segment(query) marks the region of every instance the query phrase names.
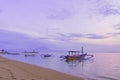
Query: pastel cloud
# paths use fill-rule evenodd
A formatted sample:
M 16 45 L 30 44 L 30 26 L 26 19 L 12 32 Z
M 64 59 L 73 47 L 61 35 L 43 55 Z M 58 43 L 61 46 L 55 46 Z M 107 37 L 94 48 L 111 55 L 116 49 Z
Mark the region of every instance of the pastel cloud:
M 74 39 L 72 40 L 77 39 L 83 38 L 90 39 L 105 39 L 113 36 L 110 36 L 106 34 L 106 35 L 92 34 L 84 34 L 70 33 L 63 34 L 61 33 L 56 34 L 58 35 L 57 38 L 63 41 L 67 40 L 71 40 Z
M 116 30 L 120 30 L 120 24 L 117 24 L 113 26 Z
M 44 48 L 43 49 L 51 48 L 55 50 L 57 49 L 60 50 L 78 49 L 82 46 L 87 47 L 85 48 L 89 48 L 87 49 L 91 51 L 93 49 L 91 48 L 96 48 L 96 50 L 93 51 L 98 51 L 101 49 L 98 49 L 102 46 L 100 45 L 88 43 L 85 43 L 84 41 L 84 43 L 80 41 L 79 43 L 73 42 L 73 39 L 76 38 L 80 38 L 95 39 L 99 39 L 97 40 L 102 39 L 102 40 L 106 39 L 102 37 L 97 34 L 81 34 L 73 33 L 63 34 L 59 33 L 55 34 L 58 36 L 51 38 L 53 37 L 49 38 L 41 37 L 40 38 L 36 38 L 23 34 L 15 32 L 8 31 L 4 30 L 0 30 L 0 37 L 3 37 L 1 38 L 0 39 L 0 46 L 2 46 L 1 49 L 13 49 L 11 50 L 21 49 L 25 50 L 25 49 L 29 50 L 38 49 Z M 61 42 L 55 43 L 51 42 L 52 39 L 58 40 Z M 120 33 L 116 33 L 116 35 L 120 35 Z M 105 49 L 101 50 L 102 51 L 105 51 L 103 50 Z M 108 46 L 103 46 L 106 47 Z M 96 47 L 97 45 L 97 48 Z
M 63 34 L 61 33 L 56 33 L 59 35 L 65 37 L 73 37 L 71 38 L 76 37 L 82 37 L 82 34 L 70 33 Z
M 0 45 L 1 47 L 0 48 L 9 49 L 13 49 L 11 50 L 15 49 L 13 50 L 20 49 L 25 49 L 23 50 L 28 49 L 35 49 L 39 47 L 44 47 L 42 46 L 46 47 L 50 45 L 51 45 L 48 39 L 49 38 L 34 38 L 27 35 L 15 32 L 8 31 L 4 30 L 0 30 L 0 38 L 1 36 L 0 41 Z
M 101 15 L 105 17 L 105 16 L 108 17 L 106 16 L 116 15 L 120 15 L 120 6 L 119 5 L 120 1 L 118 0 L 90 0 L 88 1 L 90 6 L 89 5 L 90 13 L 92 14 L 89 14 L 93 17 L 96 16 L 100 16 Z
M 113 33 L 107 33 L 107 35 L 110 35 L 108 36 L 113 37 L 120 36 L 120 32 L 117 32 Z
M 63 10 L 57 9 L 59 10 L 55 10 L 51 11 L 51 13 L 47 15 L 47 18 L 50 19 L 59 19 L 60 20 L 67 19 L 73 15 L 73 12 L 68 10 L 62 9 Z
M 118 33 L 114 33 L 114 35 L 119 36 L 120 36 L 120 32 L 116 32 Z
M 76 38 L 79 38 L 83 36 L 82 34 L 70 33 L 62 34 L 64 33 L 57 33 L 56 35 L 56 39 L 62 41 L 68 41 L 72 40 Z
M 110 5 L 106 5 L 104 6 L 99 9 L 99 13 L 105 15 L 103 16 L 116 15 L 120 15 L 120 8 L 119 8 L 115 6 Z
M 109 38 L 104 35 L 91 34 L 86 34 L 86 38 L 91 39 L 104 39 Z

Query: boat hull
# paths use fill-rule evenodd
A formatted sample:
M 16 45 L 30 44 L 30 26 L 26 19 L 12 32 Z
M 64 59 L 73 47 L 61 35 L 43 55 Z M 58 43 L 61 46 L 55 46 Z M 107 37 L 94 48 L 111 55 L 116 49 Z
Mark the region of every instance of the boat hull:
M 74 56 L 69 56 L 69 55 L 65 57 L 67 60 L 79 60 L 84 58 L 87 54 L 82 54 L 84 55 Z

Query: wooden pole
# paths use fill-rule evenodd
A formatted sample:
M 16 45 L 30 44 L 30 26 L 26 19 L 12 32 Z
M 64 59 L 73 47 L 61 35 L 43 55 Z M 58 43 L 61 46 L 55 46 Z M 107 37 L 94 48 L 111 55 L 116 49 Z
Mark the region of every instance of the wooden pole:
M 83 50 L 83 46 L 82 49 L 81 53 L 83 54 L 84 53 Z

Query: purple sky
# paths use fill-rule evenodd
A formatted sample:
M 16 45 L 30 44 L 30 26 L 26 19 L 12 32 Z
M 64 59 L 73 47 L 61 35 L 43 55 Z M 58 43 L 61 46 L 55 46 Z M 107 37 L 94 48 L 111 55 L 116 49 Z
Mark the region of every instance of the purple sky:
M 120 0 L 0 0 L 0 37 L 1 35 L 0 42 L 1 48 L 24 48 L 29 48 L 30 46 L 30 49 L 39 47 L 43 46 L 58 49 L 67 49 L 65 50 L 74 49 L 80 49 L 81 46 L 83 46 L 89 50 L 90 51 L 94 51 L 92 50 L 99 51 L 119 51 L 120 43 L 119 44 L 120 38 Z

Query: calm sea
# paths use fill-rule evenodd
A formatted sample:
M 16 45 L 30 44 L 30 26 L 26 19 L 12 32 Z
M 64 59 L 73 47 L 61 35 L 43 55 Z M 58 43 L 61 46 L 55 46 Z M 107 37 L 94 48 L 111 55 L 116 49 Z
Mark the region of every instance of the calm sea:
M 64 55 L 68 53 L 49 52 L 49 54 L 53 54 L 53 56 L 51 57 L 46 57 L 46 58 L 39 55 L 44 54 L 48 54 L 44 52 L 42 53 L 36 54 L 33 58 L 33 56 L 26 57 L 25 58 L 23 53 L 20 54 L 22 55 L 2 55 L 8 58 L 24 62 L 32 64 L 43 67 L 52 69 L 62 72 L 73 75 L 83 77 L 85 77 L 86 80 L 120 80 L 120 53 L 90 53 L 95 56 L 87 60 L 78 61 L 66 62 L 66 60 L 59 57 L 62 55 Z

